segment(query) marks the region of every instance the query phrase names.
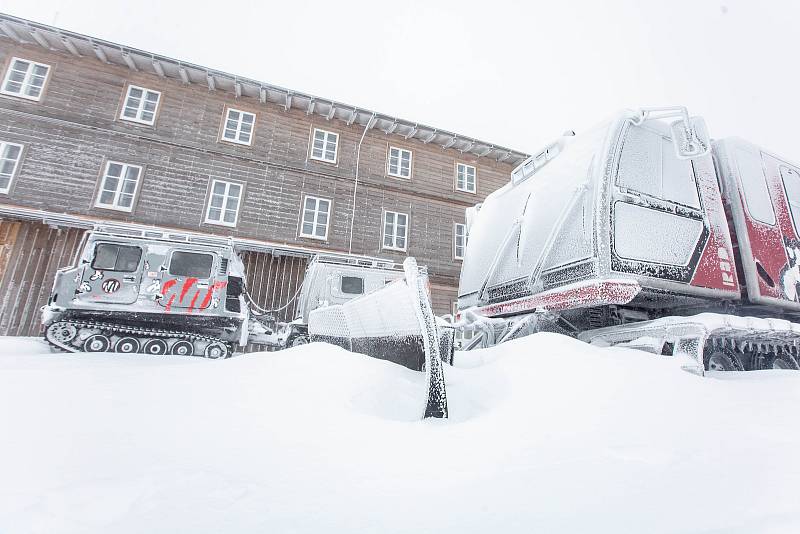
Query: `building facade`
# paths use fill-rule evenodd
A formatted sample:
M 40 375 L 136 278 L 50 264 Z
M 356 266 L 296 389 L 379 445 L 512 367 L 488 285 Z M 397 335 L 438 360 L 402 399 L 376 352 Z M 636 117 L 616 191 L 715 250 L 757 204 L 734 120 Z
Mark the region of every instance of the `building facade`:
M 233 237 L 246 262 L 251 290 L 264 307 L 287 303 L 302 280 L 306 257 L 318 252 L 347 253 L 400 261 L 409 254 L 428 267 L 436 312 L 447 313 L 455 297 L 465 238 L 464 210 L 507 182 L 511 170 L 527 155 L 458 134 L 130 48 L 6 15 L 0 15 L 0 240 L 0 335 L 38 334 L 38 308 L 47 298 L 55 269 L 71 263 L 83 229 L 102 222 Z

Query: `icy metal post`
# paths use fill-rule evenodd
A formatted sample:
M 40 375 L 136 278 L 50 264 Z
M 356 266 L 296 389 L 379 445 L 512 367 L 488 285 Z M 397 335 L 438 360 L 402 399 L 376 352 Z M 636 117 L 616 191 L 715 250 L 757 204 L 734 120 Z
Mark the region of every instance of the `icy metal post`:
M 448 418 L 448 413 L 444 375 L 440 351 L 438 332 L 435 319 L 425 286 L 424 281 L 420 276 L 415 258 L 407 257 L 403 264 L 407 284 L 413 295 L 415 310 L 421 330 L 425 355 L 425 367 L 427 387 L 427 399 L 423 418 Z

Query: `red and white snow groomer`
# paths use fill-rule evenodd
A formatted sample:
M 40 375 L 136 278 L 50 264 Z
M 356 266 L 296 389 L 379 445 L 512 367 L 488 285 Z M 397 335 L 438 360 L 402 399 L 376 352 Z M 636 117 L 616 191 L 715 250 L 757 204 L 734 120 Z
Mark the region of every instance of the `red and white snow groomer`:
M 798 368 L 800 314 L 800 167 L 745 141 L 732 138 L 711 142 L 702 119 L 688 116 L 685 108 L 661 108 L 622 113 L 582 135 L 563 137 L 513 170 L 510 182 L 467 213 L 469 236 L 459 284 L 459 326 L 475 333 L 470 347 L 487 346 L 537 331 L 553 330 L 571 334 L 590 343 L 633 347 L 656 353 L 687 357 L 696 370 L 749 370 L 769 368 Z

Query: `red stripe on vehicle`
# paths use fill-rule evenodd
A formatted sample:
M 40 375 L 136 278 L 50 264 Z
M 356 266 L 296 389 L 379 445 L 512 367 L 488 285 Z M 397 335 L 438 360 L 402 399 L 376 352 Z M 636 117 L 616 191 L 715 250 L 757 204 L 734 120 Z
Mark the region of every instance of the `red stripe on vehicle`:
M 180 295 L 179 302 L 183 303 L 185 297 L 188 292 L 191 288 L 198 280 L 197 278 L 193 277 L 188 277 L 184 283 Z
M 174 294 L 170 296 L 170 297 L 165 308 L 165 309 L 168 313 L 171 309 L 171 307 L 175 299 L 175 295 Z
M 200 293 L 199 291 L 200 290 L 196 291 L 192 299 L 189 307 L 188 312 L 191 313 L 194 311 L 195 305 Z

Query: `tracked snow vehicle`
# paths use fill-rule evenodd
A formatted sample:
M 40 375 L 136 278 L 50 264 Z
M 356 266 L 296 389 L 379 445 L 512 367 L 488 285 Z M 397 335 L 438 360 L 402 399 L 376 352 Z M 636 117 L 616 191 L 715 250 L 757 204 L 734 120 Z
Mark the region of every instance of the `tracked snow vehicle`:
M 629 346 L 660 354 L 690 356 L 701 373 L 703 369 L 746 370 L 769 368 L 798 368 L 800 301 L 800 168 L 743 140 L 727 139 L 711 143 L 701 118 L 689 118 L 685 108 L 662 108 L 620 114 L 581 136 L 562 138 L 516 168 L 508 184 L 492 194 L 468 215 L 469 238 L 460 279 L 458 305 L 464 320 L 482 333 L 474 339 L 475 346 L 497 343 L 543 329 L 562 331 L 592 343 Z
M 231 244 L 209 239 L 144 230 L 123 230 L 100 227 L 87 233 L 75 266 L 57 271 L 49 303 L 42 312 L 46 340 L 60 350 L 71 351 L 195 355 L 211 358 L 229 357 L 237 344 L 243 346 L 248 342 L 249 309 L 244 299 L 244 267 Z

